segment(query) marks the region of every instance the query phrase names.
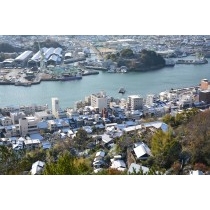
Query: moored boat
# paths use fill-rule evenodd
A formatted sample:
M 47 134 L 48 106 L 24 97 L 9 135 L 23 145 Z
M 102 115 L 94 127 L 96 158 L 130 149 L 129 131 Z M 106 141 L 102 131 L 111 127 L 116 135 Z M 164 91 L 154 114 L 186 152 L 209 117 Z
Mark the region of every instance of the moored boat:
M 70 73 L 63 73 L 60 78 L 59 80 L 61 81 L 65 81 L 76 80 L 82 79 L 82 75 L 80 74 L 76 74 L 74 75 Z

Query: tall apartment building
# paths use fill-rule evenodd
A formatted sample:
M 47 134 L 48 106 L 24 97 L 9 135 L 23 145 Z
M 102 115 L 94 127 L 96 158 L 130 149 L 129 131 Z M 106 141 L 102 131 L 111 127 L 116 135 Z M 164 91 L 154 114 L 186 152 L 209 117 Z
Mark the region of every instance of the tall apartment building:
M 143 109 L 143 97 L 142 97 L 138 95 L 132 95 L 128 96 L 127 104 L 129 109 L 130 108 L 132 110 L 138 110 Z
M 59 99 L 57 98 L 53 98 L 51 99 L 52 101 L 52 113 L 57 119 L 58 117 L 58 112 L 60 108 L 59 105 Z
M 110 99 L 106 94 L 104 91 L 99 92 L 101 93 L 92 94 L 91 97 L 91 106 L 95 108 L 98 108 L 100 112 L 105 108 L 107 109 L 109 106 L 111 100 Z
M 20 135 L 23 136 L 24 136 L 28 134 L 38 133 L 38 129 L 37 124 L 38 122 L 36 118 L 34 117 L 25 117 L 20 119 L 19 118 L 19 123 Z
M 201 81 L 201 85 L 200 86 L 201 90 L 207 90 L 209 88 L 209 84 L 208 79 L 202 79 Z

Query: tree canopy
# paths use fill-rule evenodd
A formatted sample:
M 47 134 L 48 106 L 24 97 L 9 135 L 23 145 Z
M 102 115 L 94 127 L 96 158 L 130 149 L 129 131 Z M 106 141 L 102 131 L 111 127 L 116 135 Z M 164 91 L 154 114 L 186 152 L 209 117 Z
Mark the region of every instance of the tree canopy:
M 165 66 L 165 62 L 164 58 L 160 55 L 159 56 L 156 52 L 143 49 L 140 54 L 134 54 L 134 52 L 130 49 L 124 49 L 119 52 L 115 54 L 111 54 L 107 55 L 106 59 L 110 59 L 114 62 L 117 62 L 118 67 L 123 66 L 127 66 L 130 70 L 141 71 L 155 69 L 161 68 L 161 67 Z
M 161 130 L 159 130 L 153 135 L 151 145 L 151 151 L 154 157 L 155 157 L 155 161 L 158 166 L 162 168 L 166 168 L 166 169 L 170 167 L 172 163 L 178 159 L 182 149 L 181 145 L 173 136 L 172 132 L 169 132 L 171 131 L 165 133 Z
M 78 159 L 70 155 L 70 153 L 66 152 L 60 155 L 60 156 L 56 162 L 51 162 L 46 164 L 43 174 L 46 175 L 81 175 L 90 174 L 91 170 L 90 166 L 89 166 L 86 164 L 84 159 Z

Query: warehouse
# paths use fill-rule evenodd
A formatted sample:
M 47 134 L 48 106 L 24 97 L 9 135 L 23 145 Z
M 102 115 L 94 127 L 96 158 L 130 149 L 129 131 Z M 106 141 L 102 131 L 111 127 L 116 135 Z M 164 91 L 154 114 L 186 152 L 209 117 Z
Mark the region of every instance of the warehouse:
M 3 67 L 6 68 L 4 67 L 9 68 L 10 68 L 14 67 L 15 63 L 14 65 L 14 59 L 10 59 L 12 58 L 8 59 L 5 59 L 3 62 Z
M 33 52 L 31 51 L 26 51 L 24 52 L 17 57 L 15 59 L 15 65 L 18 67 L 22 67 L 26 66 L 28 61 L 30 57 L 32 57 Z
M 29 67 L 38 66 L 40 66 L 41 54 L 41 53 L 39 50 L 36 54 L 35 53 L 31 59 L 29 59 L 28 64 Z M 43 48 L 42 49 L 43 54 L 45 54 L 45 52 L 46 52 L 48 48 L 45 47 Z

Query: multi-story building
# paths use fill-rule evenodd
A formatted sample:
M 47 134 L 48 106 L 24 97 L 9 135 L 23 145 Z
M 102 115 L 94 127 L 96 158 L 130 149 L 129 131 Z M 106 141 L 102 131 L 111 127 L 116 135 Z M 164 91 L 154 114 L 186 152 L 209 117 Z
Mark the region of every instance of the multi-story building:
M 179 104 L 180 108 L 185 108 L 192 107 L 193 99 L 193 93 L 191 92 L 186 92 L 184 93 L 179 95 Z
M 99 92 L 101 93 L 93 94 L 91 96 L 91 106 L 95 108 L 98 108 L 100 112 L 105 108 L 107 109 L 109 106 L 111 100 L 110 99 L 106 94 L 104 91 Z
M 35 112 L 35 115 L 34 116 L 41 121 L 44 120 L 50 120 L 54 119 L 54 115 L 52 113 L 44 111 L 40 111 L 42 112 Z
M 10 112 L 10 116 L 13 124 L 18 124 L 19 123 L 19 119 L 22 118 L 26 117 L 25 113 L 23 112 Z
M 148 94 L 146 98 L 146 105 L 149 106 L 153 106 L 153 102 L 154 104 L 157 100 L 157 96 L 153 94 Z
M 21 136 L 24 136 L 28 134 L 38 133 L 38 129 L 37 124 L 38 122 L 36 118 L 34 117 L 27 117 L 19 119 L 19 123 L 20 133 Z
M 10 117 L 1 117 L 0 119 L 0 123 L 3 127 L 4 126 L 12 125 L 12 121 Z
M 53 98 L 51 99 L 52 101 L 52 113 L 57 119 L 58 117 L 58 112 L 60 108 L 59 105 L 59 99 L 57 98 Z
M 130 108 L 132 110 L 138 110 L 143 109 L 143 97 L 142 97 L 138 95 L 132 95 L 128 96 L 127 104 L 129 109 Z
M 201 90 L 205 90 L 209 89 L 209 84 L 208 79 L 202 79 L 201 81 L 201 85 L 200 86 Z
M 204 91 L 200 91 L 199 94 L 199 102 L 203 102 L 202 101 L 206 103 L 206 104 L 210 104 L 210 90 L 202 90 Z

